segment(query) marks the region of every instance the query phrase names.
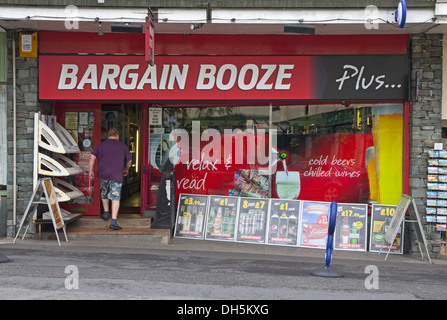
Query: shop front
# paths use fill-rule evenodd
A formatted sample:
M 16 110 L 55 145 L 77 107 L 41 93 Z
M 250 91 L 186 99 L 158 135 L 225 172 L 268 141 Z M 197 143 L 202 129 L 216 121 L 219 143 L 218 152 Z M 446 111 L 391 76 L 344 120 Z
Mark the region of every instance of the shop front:
M 53 102 L 53 109 L 58 121 L 76 138 L 81 151 L 74 159 L 81 168 L 85 168 L 90 154 L 105 136 L 106 129 L 114 125 L 122 132 L 121 139 L 128 145 L 133 157 L 133 168 L 125 184 L 123 202 L 134 203 L 121 206 L 144 214 L 146 210 L 155 208 L 162 167 L 170 160 L 175 164 L 177 193 L 308 200 L 315 201 L 337 201 L 347 203 L 380 203 L 396 205 L 402 193 L 408 192 L 409 105 L 408 101 L 409 81 L 408 35 L 380 36 L 206 35 L 156 34 L 155 66 L 148 65 L 144 58 L 144 35 L 115 33 L 102 36 L 86 33 L 40 32 L 39 99 Z M 100 211 L 98 183 L 81 174 L 69 180 L 86 195 L 74 203 L 65 203 L 70 210 L 96 216 Z

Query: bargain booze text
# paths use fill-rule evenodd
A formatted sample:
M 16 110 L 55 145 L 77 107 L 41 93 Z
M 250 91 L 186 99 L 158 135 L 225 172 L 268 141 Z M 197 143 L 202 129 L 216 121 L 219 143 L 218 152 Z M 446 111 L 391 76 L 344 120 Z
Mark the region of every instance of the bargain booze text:
M 104 64 L 100 66 L 90 63 L 84 72 L 80 74 L 78 64 L 62 64 L 58 85 L 58 90 L 83 90 L 87 84 L 92 90 L 106 90 L 107 86 L 112 90 L 142 90 L 149 86 L 151 90 L 173 90 L 175 83 L 179 89 L 183 91 L 188 80 L 189 65 L 165 64 L 159 67 L 162 73 L 157 73 L 157 66 L 148 66 L 141 75 L 141 64 L 127 64 L 122 66 L 115 64 Z M 287 80 L 291 78 L 294 65 L 286 64 L 263 64 L 259 66 L 252 64 L 245 64 L 239 68 L 233 64 L 225 64 L 219 67 L 213 64 L 201 64 L 195 85 L 196 90 L 210 90 L 214 88 L 225 91 L 231 89 L 235 86 L 241 90 L 287 90 L 291 87 Z

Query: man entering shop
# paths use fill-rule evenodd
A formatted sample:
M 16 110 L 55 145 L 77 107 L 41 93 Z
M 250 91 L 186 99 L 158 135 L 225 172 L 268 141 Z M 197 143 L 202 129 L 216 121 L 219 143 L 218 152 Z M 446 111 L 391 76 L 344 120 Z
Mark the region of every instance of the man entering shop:
M 123 177 L 127 176 L 132 161 L 130 153 L 126 145 L 119 140 L 119 131 L 112 127 L 108 132 L 107 139 L 102 142 L 96 147 L 91 155 L 89 162 L 89 176 L 92 181 L 94 178 L 94 163 L 98 158 L 98 171 L 97 175 L 100 181 L 101 199 L 104 211 L 102 217 L 104 220 L 108 220 L 110 215 L 109 208 L 109 200 L 111 200 L 111 209 L 112 219 L 109 228 L 113 230 L 121 230 L 122 228 L 117 223 L 117 218 L 120 205 L 120 200 Z

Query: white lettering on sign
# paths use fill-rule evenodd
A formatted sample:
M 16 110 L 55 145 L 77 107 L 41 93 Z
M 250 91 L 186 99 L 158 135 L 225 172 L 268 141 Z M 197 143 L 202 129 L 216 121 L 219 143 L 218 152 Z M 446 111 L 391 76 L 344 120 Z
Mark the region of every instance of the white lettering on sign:
M 162 90 L 166 89 L 170 90 L 174 89 L 175 82 L 181 91 L 185 87 L 189 65 L 183 65 L 181 71 L 179 65 L 163 65 L 160 81 L 157 86 L 157 79 L 156 66 L 148 66 L 143 75 L 139 78 L 138 71 L 141 65 L 137 64 L 128 64 L 121 67 L 115 64 L 103 64 L 100 77 L 98 74 L 98 66 L 95 64 L 89 64 L 83 75 L 78 75 L 79 67 L 74 64 L 62 64 L 58 87 L 59 90 L 73 90 L 71 89 L 83 90 L 86 85 L 90 86 L 91 90 L 105 90 L 108 88 L 115 90 L 119 88 L 123 90 L 143 90 L 145 85 L 150 85 L 151 89 L 157 89 Z
M 403 86 L 400 84 L 385 84 L 385 75 L 371 75 L 371 77 L 364 75 L 365 67 L 364 65 L 359 69 L 358 67 L 351 65 L 344 65 L 343 67 L 344 71 L 343 76 L 334 81 L 339 82 L 338 91 L 342 90 L 344 85 L 347 80 L 351 79 L 355 81 L 355 90 L 364 89 L 368 89 L 372 84 L 375 90 L 377 90 L 383 86 L 383 87 L 387 89 L 389 88 L 393 89 L 395 88 L 399 89 Z
M 59 90 L 71 90 L 75 88 L 76 86 L 77 80 L 78 66 L 73 64 L 63 64 L 62 66 L 58 87 Z M 67 80 L 69 80 L 68 84 Z
M 102 64 L 104 65 L 89 64 L 81 75 L 77 64 L 62 64 L 58 84 L 58 90 L 83 90 L 87 88 L 94 90 L 144 90 L 147 86 L 152 90 L 173 90 L 176 86 L 181 90 L 185 89 L 188 79 L 189 65 L 166 64 L 161 66 L 161 72 L 157 75 L 157 66 L 147 66 L 144 73 L 140 72 L 141 64 L 127 64 L 122 66 L 115 64 Z M 292 78 L 293 64 L 264 64 L 260 66 L 253 64 L 246 64 L 239 68 L 233 64 L 225 64 L 219 67 L 212 64 L 200 64 L 195 86 L 197 90 L 211 90 L 215 88 L 226 91 L 236 88 L 244 91 L 253 90 L 289 90 L 291 85 L 287 80 Z
M 232 89 L 235 85 L 237 79 L 237 87 L 242 90 L 252 90 L 254 87 L 257 90 L 269 90 L 273 88 L 273 82 L 275 90 L 288 90 L 290 87 L 290 83 L 284 83 L 284 79 L 290 79 L 292 75 L 290 72 L 294 67 L 294 65 L 261 65 L 261 70 L 266 70 L 262 77 L 258 76 L 260 75 L 259 67 L 254 64 L 246 64 L 238 71 L 236 66 L 232 64 L 227 64 L 223 65 L 217 70 L 216 66 L 211 64 L 202 64 L 200 68 L 199 74 L 196 87 L 197 90 L 209 90 L 215 87 L 220 90 L 224 91 Z M 276 68 L 278 71 L 275 79 L 271 79 Z M 224 82 L 224 74 L 228 74 L 229 78 Z

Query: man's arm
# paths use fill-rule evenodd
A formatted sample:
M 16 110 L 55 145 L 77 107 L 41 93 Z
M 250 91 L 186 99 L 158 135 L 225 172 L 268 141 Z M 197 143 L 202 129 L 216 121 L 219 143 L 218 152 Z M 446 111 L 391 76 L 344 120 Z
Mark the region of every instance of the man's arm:
M 94 164 L 96 160 L 96 157 L 92 154 L 90 155 L 89 164 L 89 176 L 91 180 L 94 180 Z
M 132 163 L 132 160 L 130 160 L 126 163 L 126 167 L 123 170 L 123 176 L 127 176 Z

